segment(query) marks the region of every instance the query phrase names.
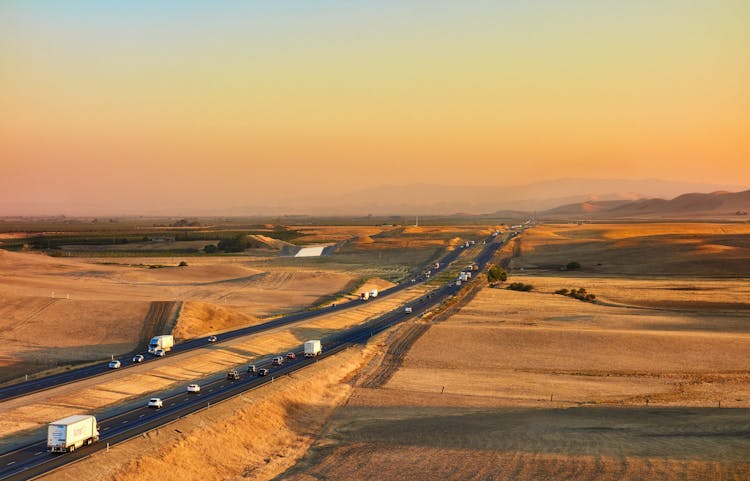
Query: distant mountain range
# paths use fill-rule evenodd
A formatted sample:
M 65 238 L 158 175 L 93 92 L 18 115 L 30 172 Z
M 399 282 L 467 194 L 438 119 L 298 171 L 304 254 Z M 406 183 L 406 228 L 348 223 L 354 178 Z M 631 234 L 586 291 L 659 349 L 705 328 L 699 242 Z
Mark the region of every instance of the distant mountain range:
M 747 216 L 750 211 L 750 189 L 740 192 L 734 192 L 719 191 L 708 193 L 691 193 L 680 195 L 670 200 L 658 198 L 642 199 L 631 201 L 590 201 L 568 204 L 541 212 L 538 217 L 545 218 L 568 218 L 572 217 L 591 218 L 691 218 L 742 217 Z
M 378 186 L 346 194 L 308 197 L 264 207 L 278 213 L 320 215 L 423 215 L 482 214 L 502 212 L 519 212 L 538 213 L 564 206 L 558 215 L 577 208 L 589 213 L 635 202 L 657 199 L 670 199 L 687 192 L 737 191 L 749 189 L 750 186 L 678 182 L 653 179 L 632 180 L 612 179 L 580 179 L 570 178 L 512 186 L 415 184 Z
M 623 179 L 588 179 L 569 178 L 518 185 L 501 185 L 502 179 L 496 179 L 496 185 L 453 185 L 420 183 L 371 187 L 347 193 L 311 194 L 295 197 L 288 196 L 252 198 L 251 192 L 247 204 L 231 206 L 203 202 L 200 207 L 151 202 L 143 199 L 125 212 L 101 206 L 68 204 L 64 207 L 42 204 L 24 205 L 0 204 L 0 215 L 43 215 L 51 213 L 72 216 L 106 216 L 129 215 L 164 216 L 200 216 L 271 217 L 300 215 L 321 217 L 336 216 L 439 216 L 452 215 L 513 218 L 533 215 L 552 218 L 657 217 L 688 217 L 692 215 L 735 215 L 736 211 L 749 211 L 750 207 L 746 201 L 750 186 L 679 182 L 654 179 L 627 180 Z M 684 194 L 687 192 L 713 192 L 709 194 Z

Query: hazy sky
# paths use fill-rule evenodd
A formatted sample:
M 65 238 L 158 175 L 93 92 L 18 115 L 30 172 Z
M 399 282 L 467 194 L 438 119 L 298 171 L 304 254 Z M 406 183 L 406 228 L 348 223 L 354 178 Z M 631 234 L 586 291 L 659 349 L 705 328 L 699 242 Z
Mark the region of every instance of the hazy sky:
M 750 3 L 746 0 L 587 0 L 392 1 L 67 1 L 2 0 L 0 12 L 0 214 L 31 213 L 136 212 L 152 206 L 179 206 L 185 212 L 196 206 L 256 205 L 294 195 L 345 192 L 376 185 L 413 183 L 518 184 L 561 177 L 655 178 L 750 185 Z

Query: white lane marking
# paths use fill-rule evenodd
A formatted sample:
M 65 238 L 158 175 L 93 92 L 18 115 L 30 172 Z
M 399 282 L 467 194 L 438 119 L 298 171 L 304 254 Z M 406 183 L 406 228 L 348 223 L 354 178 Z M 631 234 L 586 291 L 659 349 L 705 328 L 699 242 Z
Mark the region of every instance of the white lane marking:
M 111 428 L 109 427 L 105 427 L 101 429 L 103 430 L 101 431 L 105 431 Z
M 45 451 L 40 451 L 42 452 L 38 452 L 33 455 L 36 456 L 43 454 Z
M 12 461 L 8 463 L 7 462 L 6 466 L 9 466 L 16 463 L 16 461 Z
M 128 423 L 128 420 L 124 420 L 123 422 L 122 420 L 122 424 L 124 424 Z
M 145 416 L 145 414 L 142 414 L 138 417 L 141 418 Z
M 174 406 L 175 403 L 173 401 L 170 405 L 170 406 Z

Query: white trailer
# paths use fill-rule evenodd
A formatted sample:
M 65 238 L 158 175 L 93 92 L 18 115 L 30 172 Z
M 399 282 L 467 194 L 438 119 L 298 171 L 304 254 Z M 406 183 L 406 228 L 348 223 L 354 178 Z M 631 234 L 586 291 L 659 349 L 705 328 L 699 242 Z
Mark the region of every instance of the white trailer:
M 304 343 L 304 357 L 315 357 L 319 355 L 322 351 L 321 342 L 320 340 L 309 340 Z
M 413 311 L 412 307 L 405 307 L 405 313 L 412 313 Z
M 149 353 L 153 354 L 160 349 L 166 352 L 170 351 L 174 344 L 174 337 L 171 335 L 160 335 L 152 338 L 149 343 L 148 350 Z
M 373 298 L 377 297 L 379 293 L 378 289 L 371 289 L 369 295 L 372 299 Z
M 85 445 L 89 445 L 99 440 L 99 433 L 96 418 L 90 415 L 74 415 L 48 424 L 47 447 L 52 452 L 71 452 Z

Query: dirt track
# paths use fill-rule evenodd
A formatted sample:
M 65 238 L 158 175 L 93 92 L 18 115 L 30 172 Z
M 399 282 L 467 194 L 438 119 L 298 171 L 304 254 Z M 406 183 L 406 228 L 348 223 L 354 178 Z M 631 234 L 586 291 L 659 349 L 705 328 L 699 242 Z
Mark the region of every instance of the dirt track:
M 431 326 L 426 323 L 415 323 L 405 327 L 396 340 L 388 348 L 378 369 L 369 376 L 361 381 L 361 386 L 367 388 L 375 388 L 380 387 L 387 383 L 403 362 L 403 358 L 416 340 L 420 338 Z
M 179 316 L 182 305 L 182 301 L 153 301 L 143 322 L 143 326 L 139 337 L 140 339 L 139 346 L 133 353 L 141 352 L 143 350 L 142 346 L 146 346 L 152 337 L 158 335 L 171 333 L 176 321 Z

